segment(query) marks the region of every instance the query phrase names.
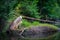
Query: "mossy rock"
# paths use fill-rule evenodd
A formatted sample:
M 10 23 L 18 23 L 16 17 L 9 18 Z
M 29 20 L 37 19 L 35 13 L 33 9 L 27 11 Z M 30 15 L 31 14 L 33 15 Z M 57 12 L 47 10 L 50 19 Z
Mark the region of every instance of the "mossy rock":
M 37 26 L 31 26 L 24 29 L 23 29 L 24 31 L 22 32 L 22 30 L 14 30 L 14 31 L 11 31 L 12 33 L 11 33 L 12 35 L 9 36 L 14 36 L 15 37 L 16 36 L 16 37 L 19 36 L 20 39 L 22 39 L 22 40 L 45 40 L 45 39 L 47 40 L 52 38 L 55 37 L 58 32 L 58 27 L 55 26 L 50 24 L 41 24 Z M 21 33 L 22 33 L 22 34 Z M 20 34 L 21 34 L 21 35 Z
M 54 37 L 57 33 L 59 31 L 57 29 L 59 28 L 53 25 L 47 24 L 41 24 L 38 26 L 33 26 L 25 29 L 23 33 L 22 34 L 22 35 L 24 39 L 45 39 Z

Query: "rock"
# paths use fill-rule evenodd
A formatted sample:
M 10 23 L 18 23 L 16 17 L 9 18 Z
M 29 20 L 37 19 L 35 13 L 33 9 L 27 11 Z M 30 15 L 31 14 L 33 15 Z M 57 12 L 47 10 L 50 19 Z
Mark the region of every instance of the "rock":
M 56 30 L 55 30 L 46 26 L 47 27 L 43 27 L 37 26 L 39 27 L 32 27 L 24 30 L 24 32 L 22 34 L 23 37 L 26 38 L 42 38 L 49 37 L 49 36 L 54 34 L 58 31 Z

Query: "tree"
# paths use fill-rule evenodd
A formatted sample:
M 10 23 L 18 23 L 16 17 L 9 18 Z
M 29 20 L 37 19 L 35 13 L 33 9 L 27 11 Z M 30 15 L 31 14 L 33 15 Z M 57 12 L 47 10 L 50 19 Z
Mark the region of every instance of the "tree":
M 47 16 L 50 19 L 51 17 L 52 19 L 60 18 L 60 12 L 59 12 L 60 11 L 60 6 L 59 6 L 59 3 L 60 1 L 59 0 L 57 1 L 57 0 L 45 0 L 44 2 L 43 0 L 39 0 L 40 4 L 38 5 L 39 6 L 40 14 L 42 16 L 41 18 L 45 19 L 44 18 L 46 19 Z M 40 1 L 41 1 L 41 2 Z M 59 1 L 59 2 L 58 2 Z M 46 16 L 45 16 L 46 15 Z
M 24 0 L 20 2 L 22 12 L 21 10 L 21 14 L 25 15 L 26 16 L 37 18 L 40 18 L 38 11 L 37 4 L 38 0 Z
M 12 15 L 9 15 L 11 10 L 13 10 L 15 6 L 18 2 L 17 0 L 1 0 L 0 3 L 1 4 L 0 7 L 0 20 L 1 32 L 2 30 L 7 31 L 4 29 L 6 29 L 8 24 L 9 24 L 7 20 L 10 18 L 8 17 Z

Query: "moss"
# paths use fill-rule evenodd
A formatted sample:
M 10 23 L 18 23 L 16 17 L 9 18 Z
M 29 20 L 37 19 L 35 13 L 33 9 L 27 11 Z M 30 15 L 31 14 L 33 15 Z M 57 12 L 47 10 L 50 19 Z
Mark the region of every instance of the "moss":
M 43 23 L 45 24 L 41 23 L 40 22 L 40 26 L 45 27 L 46 26 L 54 29 L 58 29 L 58 27 L 51 24 Z
M 21 23 L 22 27 L 31 27 L 35 26 L 36 27 L 37 26 L 46 27 L 46 26 L 54 29 L 58 29 L 58 27 L 54 25 L 45 23 L 41 23 L 37 21 L 31 22 L 30 22 L 27 20 L 23 19 L 22 21 L 22 25 Z
M 24 19 L 23 21 L 22 19 L 22 23 L 21 26 L 23 27 L 27 27 L 31 26 L 31 22 L 28 22 L 28 21 Z

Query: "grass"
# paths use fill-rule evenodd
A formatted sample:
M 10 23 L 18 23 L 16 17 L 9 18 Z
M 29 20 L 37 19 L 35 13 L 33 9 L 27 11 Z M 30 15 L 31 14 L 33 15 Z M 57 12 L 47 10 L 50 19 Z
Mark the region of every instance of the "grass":
M 43 23 L 37 22 L 39 21 L 30 22 L 24 19 L 22 22 L 21 26 L 23 27 L 27 27 L 36 26 L 47 27 L 45 26 L 55 29 L 59 28 L 58 27 L 51 24 Z

